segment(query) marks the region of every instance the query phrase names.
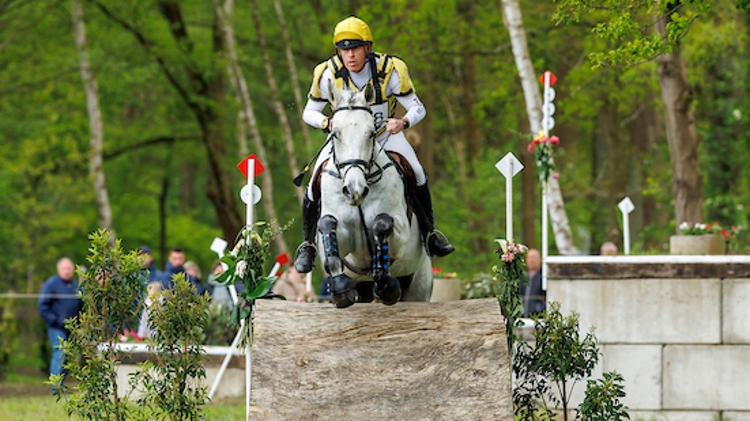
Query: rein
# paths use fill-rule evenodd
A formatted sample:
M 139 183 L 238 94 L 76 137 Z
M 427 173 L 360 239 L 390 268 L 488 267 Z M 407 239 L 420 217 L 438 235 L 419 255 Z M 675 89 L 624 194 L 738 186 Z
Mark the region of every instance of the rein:
M 389 167 L 394 166 L 393 162 L 390 162 L 384 166 L 380 166 L 376 161 L 377 156 L 383 151 L 387 142 L 390 137 L 390 134 L 376 153 L 374 145 L 369 160 L 357 159 L 351 159 L 342 161 L 338 161 L 336 154 L 336 149 L 332 147 L 333 162 L 336 168 L 335 172 L 325 168 L 321 170 L 337 179 L 343 180 L 350 169 L 355 167 L 360 169 L 365 175 L 369 184 L 375 184 L 381 180 L 384 172 Z M 332 116 L 341 111 L 361 110 L 369 112 L 372 116 L 372 110 L 366 106 L 361 106 L 350 105 L 338 107 L 332 111 Z M 338 137 L 332 131 L 329 140 L 335 139 Z M 370 137 L 374 143 L 375 134 L 373 133 Z M 373 166 L 377 167 L 377 170 L 371 171 Z M 343 176 L 340 170 L 344 170 Z

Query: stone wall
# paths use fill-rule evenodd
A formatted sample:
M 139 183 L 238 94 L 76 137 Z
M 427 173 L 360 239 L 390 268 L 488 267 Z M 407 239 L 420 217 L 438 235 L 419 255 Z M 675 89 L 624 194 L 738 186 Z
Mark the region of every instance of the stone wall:
M 582 331 L 593 325 L 603 354 L 592 377 L 599 378 L 603 372 L 616 370 L 624 376 L 627 396 L 624 400 L 633 419 L 684 420 L 714 420 L 721 416 L 737 421 L 750 420 L 750 294 L 750 256 L 550 256 L 547 260 L 547 300 L 560 302 L 563 314 L 578 311 Z M 576 387 L 573 405 L 580 403 L 586 383 Z

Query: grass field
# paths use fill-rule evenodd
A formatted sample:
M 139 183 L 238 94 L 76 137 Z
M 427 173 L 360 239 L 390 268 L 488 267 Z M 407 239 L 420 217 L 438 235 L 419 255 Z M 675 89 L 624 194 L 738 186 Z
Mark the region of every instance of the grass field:
M 31 421 L 79 419 L 75 416 L 69 418 L 66 411 L 62 400 L 58 402 L 56 397 L 50 395 L 49 386 L 43 383 L 47 380 L 42 376 L 29 376 L 13 374 L 4 382 L 0 383 L 0 421 Z M 244 419 L 245 415 L 244 397 L 211 402 L 205 406 L 206 420 L 226 421 Z

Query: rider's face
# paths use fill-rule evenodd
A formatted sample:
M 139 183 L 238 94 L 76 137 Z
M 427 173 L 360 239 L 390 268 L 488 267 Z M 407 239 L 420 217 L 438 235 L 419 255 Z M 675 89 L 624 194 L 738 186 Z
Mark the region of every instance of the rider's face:
M 368 45 L 364 45 L 353 48 L 340 50 L 340 54 L 346 68 L 351 72 L 360 72 L 365 66 L 367 55 L 371 47 Z

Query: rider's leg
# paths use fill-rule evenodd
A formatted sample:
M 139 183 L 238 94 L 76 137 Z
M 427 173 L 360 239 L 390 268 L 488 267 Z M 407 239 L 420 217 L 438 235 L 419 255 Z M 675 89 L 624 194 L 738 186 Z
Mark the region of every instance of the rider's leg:
M 316 255 L 316 242 L 317 224 L 320 217 L 320 203 L 314 199 L 312 188 L 312 181 L 319 171 L 320 167 L 330 155 L 332 149 L 330 143 L 323 148 L 323 149 L 311 172 L 311 180 L 306 189 L 303 201 L 302 217 L 304 241 L 300 245 L 297 250 L 298 255 L 295 261 L 295 267 L 299 273 L 307 273 L 312 271 Z
M 298 255 L 295 261 L 295 267 L 298 272 L 303 273 L 309 273 L 313 268 L 316 255 L 316 248 L 315 241 L 317 229 L 317 223 L 320 216 L 320 208 L 319 203 L 313 199 L 309 199 L 307 191 L 303 200 L 302 218 L 304 241 L 298 248 Z
M 426 236 L 426 243 L 429 254 L 433 257 L 442 257 L 454 251 L 455 249 L 443 234 L 436 230 L 434 226 L 434 218 L 431 197 L 427 181 L 426 175 L 413 149 L 406 139 L 402 132 L 396 135 L 391 135 L 387 141 L 385 149 L 391 151 L 397 152 L 407 159 L 415 173 L 417 185 L 416 203 L 418 219 L 422 233 Z

